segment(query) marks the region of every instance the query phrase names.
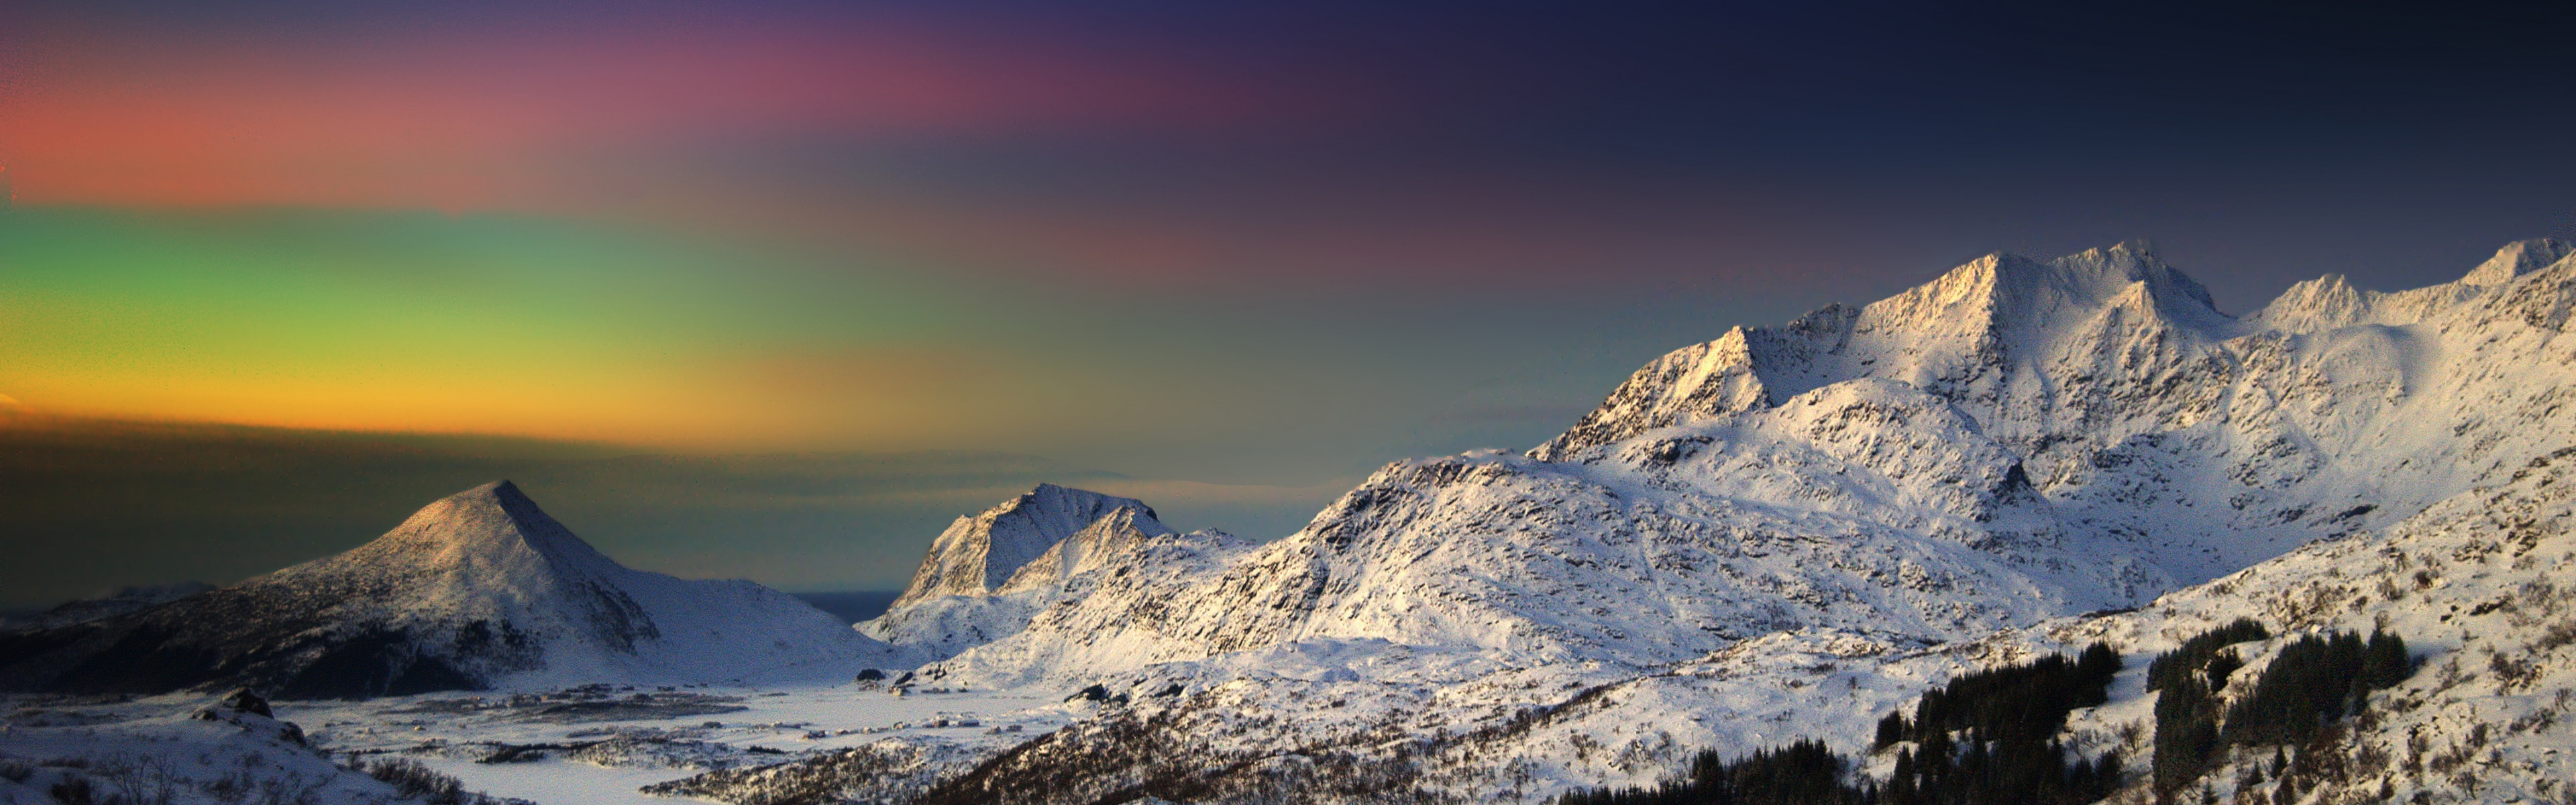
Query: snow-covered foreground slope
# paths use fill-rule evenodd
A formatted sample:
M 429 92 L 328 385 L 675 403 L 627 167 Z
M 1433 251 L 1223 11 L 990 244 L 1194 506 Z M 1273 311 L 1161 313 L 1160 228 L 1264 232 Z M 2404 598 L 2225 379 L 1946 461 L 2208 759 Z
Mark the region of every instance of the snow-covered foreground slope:
M 2408 641 L 2419 667 L 2407 681 L 2371 696 L 2366 715 L 2344 721 L 2348 729 L 2322 746 L 2330 774 L 2312 796 L 2326 802 L 2371 800 L 2387 790 L 2395 800 L 2527 802 L 2576 801 L 2576 681 L 2576 578 L 2566 570 L 2576 559 L 2576 444 L 2514 466 L 2506 482 L 2451 497 L 2371 538 L 2322 543 L 2171 596 L 2142 612 L 2097 620 L 2053 623 L 2005 637 L 2043 648 L 2094 640 L 2157 648 L 2238 617 L 2251 617 L 2284 634 L 2239 648 L 2248 666 L 2219 693 L 2226 702 L 2245 696 L 2250 682 L 2296 635 L 2387 629 Z M 2206 780 L 2220 797 L 2232 797 L 2246 767 L 2270 759 L 2267 751 L 2225 755 Z
M 2086 757 L 2121 748 L 2135 797 L 2145 799 L 2156 725 L 2144 675 L 2149 660 L 2200 633 L 2243 617 L 2263 623 L 2274 636 L 2236 647 L 2246 664 L 2219 693 L 2222 705 L 2242 698 L 2283 647 L 2304 636 L 2383 629 L 2406 640 L 2419 666 L 2412 678 L 2368 698 L 2365 715 L 2345 719 L 2315 751 L 2320 775 L 2302 787 L 2303 802 L 2403 801 L 2458 802 L 2560 802 L 2576 797 L 2576 705 L 2576 582 L 2564 569 L 2576 559 L 2576 447 L 2527 461 L 2498 485 L 2458 494 L 2382 531 L 2314 544 L 2216 580 L 2173 593 L 2134 613 L 2058 619 L 1973 640 L 1907 650 L 1829 632 L 1785 633 L 1731 647 L 1704 660 L 1613 683 L 1502 742 L 1467 741 L 1428 764 L 1472 781 L 1479 762 L 1531 770 L 1542 792 L 1568 782 L 1650 783 L 1637 767 L 1670 769 L 1680 758 L 1658 749 L 1667 733 L 1685 745 L 1742 751 L 1811 736 L 1869 761 L 1864 771 L 1884 776 L 1890 757 L 1867 755 L 1874 719 L 1955 673 L 2108 643 L 2125 655 L 2127 665 L 2107 705 L 2077 714 L 2062 737 Z M 2202 779 L 2221 801 L 2233 801 L 2248 768 L 2259 762 L 2271 777 L 2272 746 L 2227 751 Z M 2274 779 L 2255 787 L 2267 796 L 2279 787 Z
M 1789 629 L 1841 629 L 1889 642 L 1957 640 L 2054 616 L 2138 605 L 2166 591 L 2231 572 L 2306 542 L 2392 523 L 2576 439 L 2576 419 L 2557 410 L 2576 393 L 2576 358 L 2560 338 L 2576 288 L 2576 260 L 2561 243 L 2514 243 L 2459 282 L 2397 294 L 2358 294 L 2334 278 L 2303 285 L 2244 320 L 2216 312 L 2199 285 L 2134 244 L 2042 262 L 2001 254 L 1960 266 L 1928 284 L 1860 309 L 1830 307 L 1779 328 L 1742 328 L 1650 363 L 1569 431 L 1525 456 L 1487 452 L 1390 464 L 1288 538 L 1248 551 L 1202 553 L 1189 562 L 1135 564 L 1155 583 L 1104 585 L 1027 612 L 1027 627 L 986 632 L 992 641 L 922 671 L 950 685 L 1077 684 L 1098 676 L 1324 639 L 1490 652 L 1507 665 L 1597 661 L 1640 667 L 1683 661 L 1738 641 Z M 924 618 L 899 606 L 887 622 Z
M 433 502 L 383 537 L 348 552 L 136 612 L 62 628 L 0 635 L 0 681 L 13 688 L 90 692 L 159 692 L 244 685 L 288 697 L 371 695 L 450 689 L 546 686 L 599 681 L 656 682 L 780 676 L 837 677 L 900 660 L 899 651 L 861 635 L 799 600 L 747 581 L 695 581 L 623 568 L 576 537 L 504 480 Z
M 299 727 L 261 712 L 242 710 L 208 696 L 171 696 L 141 701 L 38 696 L 9 698 L 7 715 L 0 722 L 0 805 L 61 805 L 65 803 L 157 803 L 161 805 L 209 805 L 242 803 L 390 805 L 397 802 L 423 802 L 424 798 L 339 763 L 307 742 Z M 469 794 L 453 801 L 474 803 Z

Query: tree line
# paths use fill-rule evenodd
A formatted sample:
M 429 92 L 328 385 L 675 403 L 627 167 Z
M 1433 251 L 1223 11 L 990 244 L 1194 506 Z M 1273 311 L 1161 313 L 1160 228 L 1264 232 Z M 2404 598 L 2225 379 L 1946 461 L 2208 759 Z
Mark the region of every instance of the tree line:
M 1910 717 L 1901 707 L 1880 720 L 1873 750 L 1897 747 L 1894 772 L 1886 783 L 1851 779 L 1852 762 L 1811 739 L 1729 760 L 1715 751 L 1699 752 L 1687 773 L 1649 788 L 1592 789 L 1560 796 L 1559 805 L 2050 805 L 2094 802 L 2118 788 L 2121 765 L 2115 751 L 2097 759 L 2079 757 L 2069 763 L 2066 749 L 2054 739 L 2071 710 L 2105 703 L 2108 685 L 2122 664 L 2116 651 L 2097 643 L 2073 658 L 2061 655 L 1965 674 L 1924 695 Z
M 2403 639 L 2375 628 L 2366 640 L 2357 632 L 2345 630 L 2302 637 L 2283 647 L 2254 681 L 2222 711 L 2218 703 L 2245 662 L 2232 645 L 2271 637 L 2259 622 L 2242 618 L 2192 637 L 2174 651 L 2159 656 L 2149 665 L 2149 689 L 2159 692 L 2153 775 L 2158 792 L 2167 796 L 2205 775 L 2211 761 L 2227 746 L 2304 746 L 2326 725 L 2361 711 L 2369 692 L 2394 685 L 2413 674 L 2413 661 Z

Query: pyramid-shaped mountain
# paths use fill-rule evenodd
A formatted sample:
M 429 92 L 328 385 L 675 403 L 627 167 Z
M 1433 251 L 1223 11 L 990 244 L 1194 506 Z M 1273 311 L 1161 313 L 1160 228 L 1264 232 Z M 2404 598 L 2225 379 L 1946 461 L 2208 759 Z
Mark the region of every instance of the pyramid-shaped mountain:
M 747 581 L 683 579 L 624 568 L 577 537 L 508 481 L 497 481 L 431 503 L 385 535 L 356 549 L 152 608 L 74 626 L 0 636 L 0 687 L 87 692 L 156 692 L 245 685 L 286 697 L 360 696 L 608 681 L 690 681 L 783 676 L 830 676 L 891 660 L 891 650 L 795 598 Z

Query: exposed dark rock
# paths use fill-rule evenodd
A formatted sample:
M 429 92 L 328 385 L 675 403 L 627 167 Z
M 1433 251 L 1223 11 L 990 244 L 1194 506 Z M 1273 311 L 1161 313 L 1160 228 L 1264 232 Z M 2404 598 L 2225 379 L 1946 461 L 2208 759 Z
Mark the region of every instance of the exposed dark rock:
M 262 716 L 273 717 L 273 713 L 266 700 L 247 687 L 233 689 L 222 697 L 219 703 L 236 711 L 254 713 Z

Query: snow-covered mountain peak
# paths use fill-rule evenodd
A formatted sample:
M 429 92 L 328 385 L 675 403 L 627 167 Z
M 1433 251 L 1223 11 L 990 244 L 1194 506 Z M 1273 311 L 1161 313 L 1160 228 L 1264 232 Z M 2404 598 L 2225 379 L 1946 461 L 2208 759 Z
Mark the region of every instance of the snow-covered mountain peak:
M 1059 603 L 1083 599 L 1101 588 L 1159 587 L 1172 578 L 1203 570 L 1244 547 L 1239 539 L 1211 530 L 1179 535 L 1158 520 L 1154 510 L 1137 500 L 1045 484 L 973 517 L 961 517 L 934 542 L 911 586 L 882 616 L 856 626 L 862 634 L 891 642 L 936 660 L 1016 634 Z
M 1993 253 L 1952 269 L 1932 281 L 1863 309 L 1863 320 L 1877 328 L 1930 332 L 1961 329 L 2021 331 L 2050 329 L 2112 306 L 2147 308 L 2158 314 L 2201 324 L 2221 320 L 2204 286 L 2156 257 L 2149 245 L 2139 241 L 2098 248 L 2044 262 L 2008 253 Z
M 591 577 L 618 566 L 541 509 L 511 481 L 501 479 L 452 495 L 423 507 L 390 532 L 368 544 L 327 562 L 337 565 L 402 565 L 424 570 L 477 573 L 495 571 L 513 575 L 540 574 Z
M 1657 428 L 1769 407 L 1823 386 L 1869 376 L 1902 382 L 1970 407 L 1981 422 L 2002 407 L 2050 415 L 2067 401 L 2038 398 L 2076 376 L 2123 377 L 2150 364 L 2179 365 L 2209 351 L 2236 328 L 2200 283 L 2162 261 L 2145 242 L 2129 242 L 2045 261 L 2004 253 L 1991 254 L 1951 269 L 1929 282 L 1858 309 L 1832 305 L 1781 327 L 1737 327 L 1716 340 L 1671 352 L 1639 371 L 1564 434 L 1531 452 L 1541 460 L 1558 460 Z
M 12 652 L 0 645 L 0 687 L 156 693 L 178 688 L 250 686 L 286 697 L 353 696 L 610 681 L 659 681 L 788 676 L 832 677 L 858 667 L 902 659 L 896 650 L 848 630 L 845 623 L 792 597 L 744 580 L 688 580 L 624 567 L 581 540 L 508 481 L 496 481 L 433 502 L 378 539 L 344 553 L 131 613 L 69 628 Z
M 2345 326 L 2367 319 L 2375 293 L 2362 291 L 2341 274 L 2328 274 L 2315 279 L 2296 283 L 2260 311 L 2248 317 L 2248 321 L 2263 327 L 2291 332 L 2312 332 Z
M 1138 500 L 1041 483 L 1036 488 L 974 516 L 957 518 L 935 541 L 905 592 L 892 605 L 899 608 L 943 595 L 987 595 L 1004 587 L 1015 573 L 1069 537 L 1122 510 L 1130 512 L 1123 522 L 1147 534 L 1166 534 L 1172 531 L 1160 523 L 1153 509 Z
M 2341 275 L 2335 274 L 2296 284 L 2264 308 L 2246 318 L 2247 331 L 2274 330 L 2287 333 L 2320 333 L 2357 325 L 2406 326 L 2425 322 L 2470 305 L 2473 301 L 2503 292 L 2525 277 L 2547 272 L 2576 258 L 2576 244 L 2543 238 L 2508 243 L 2458 281 L 2387 293 L 2357 288 Z M 2545 288 L 2538 293 L 2553 295 Z
M 1149 508 L 1122 505 L 1077 532 L 1058 542 L 1037 558 L 1016 569 L 998 590 L 1005 593 L 1063 583 L 1075 575 L 1123 557 L 1133 552 L 1148 539 L 1173 533 L 1156 519 Z
M 2515 278 L 2548 266 L 2576 252 L 2576 246 L 2550 238 L 2539 238 L 2513 242 L 2505 245 L 2492 257 L 2471 271 L 2460 282 L 2467 285 L 2486 286 L 2501 285 Z

